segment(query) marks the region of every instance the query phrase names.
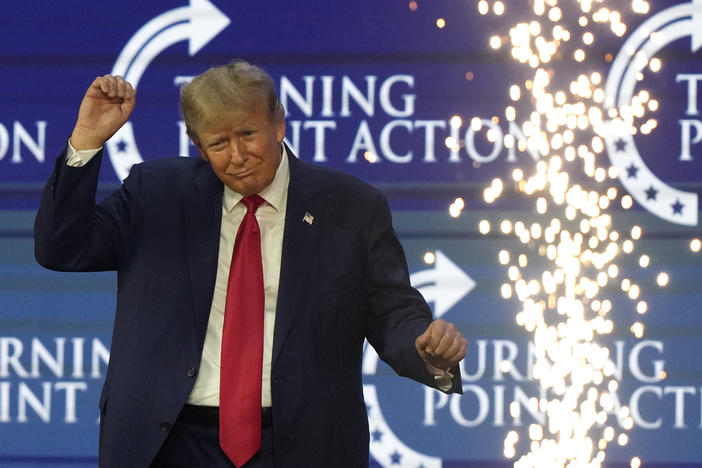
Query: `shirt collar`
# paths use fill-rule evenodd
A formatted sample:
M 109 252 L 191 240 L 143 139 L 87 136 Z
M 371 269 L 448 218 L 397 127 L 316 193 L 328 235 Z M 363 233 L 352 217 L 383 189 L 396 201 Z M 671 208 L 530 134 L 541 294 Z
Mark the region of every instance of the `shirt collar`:
M 281 142 L 281 152 L 282 154 L 281 161 L 271 184 L 258 193 L 264 200 L 278 212 L 284 211 L 287 192 L 290 176 L 290 171 L 287 152 L 284 145 Z M 242 200 L 242 195 L 235 192 L 225 185 L 224 188 L 223 205 L 228 214 Z

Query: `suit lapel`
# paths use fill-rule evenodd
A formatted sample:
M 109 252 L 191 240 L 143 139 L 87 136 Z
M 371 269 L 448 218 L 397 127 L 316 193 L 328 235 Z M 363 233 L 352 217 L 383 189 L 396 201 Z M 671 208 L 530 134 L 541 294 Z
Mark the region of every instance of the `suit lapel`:
M 203 341 L 207 325 L 216 278 L 217 268 L 222 208 L 223 185 L 214 174 L 208 164 L 203 164 L 199 169 L 193 181 L 193 190 L 186 198 L 184 202 L 184 220 L 187 246 L 188 266 L 194 309 L 194 323 L 198 330 L 198 336 Z
M 314 247 L 324 215 L 322 204 L 314 199 L 315 185 L 307 173 L 303 164 L 299 162 L 295 156 L 290 156 L 290 176 L 282 252 L 282 258 L 274 332 L 272 365 L 274 365 L 284 344 L 293 322 L 308 281 L 309 273 L 315 251 Z M 288 154 L 292 154 L 288 148 Z

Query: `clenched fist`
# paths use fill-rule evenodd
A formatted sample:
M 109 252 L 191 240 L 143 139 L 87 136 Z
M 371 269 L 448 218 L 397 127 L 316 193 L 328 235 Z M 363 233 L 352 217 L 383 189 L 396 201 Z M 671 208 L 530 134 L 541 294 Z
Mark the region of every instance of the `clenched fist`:
M 440 319 L 436 319 L 430 325 L 423 334 L 418 337 L 415 341 L 415 345 L 419 354 L 425 362 L 437 368 L 444 370 L 448 370 L 465 357 L 467 346 L 467 341 L 456 328 L 453 324 Z
M 77 121 L 70 139 L 71 144 L 76 150 L 89 149 L 98 149 L 126 123 L 134 107 L 136 91 L 129 82 L 125 81 L 121 76 L 105 75 L 95 79 L 86 92 L 80 107 Z

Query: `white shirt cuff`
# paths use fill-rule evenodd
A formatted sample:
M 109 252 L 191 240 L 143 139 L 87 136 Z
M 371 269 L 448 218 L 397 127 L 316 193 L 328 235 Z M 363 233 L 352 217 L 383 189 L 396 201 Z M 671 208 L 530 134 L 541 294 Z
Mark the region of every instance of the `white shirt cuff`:
M 102 148 L 102 146 L 96 149 L 80 150 L 76 150 L 71 144 L 69 139 L 67 147 L 66 158 L 65 160 L 67 165 L 73 167 L 81 167 L 87 164 Z
M 450 371 L 441 369 L 431 365 L 431 364 L 424 362 L 428 370 L 434 377 L 435 382 L 439 390 L 446 392 L 446 391 L 450 390 L 453 384 L 453 379 L 454 375 Z

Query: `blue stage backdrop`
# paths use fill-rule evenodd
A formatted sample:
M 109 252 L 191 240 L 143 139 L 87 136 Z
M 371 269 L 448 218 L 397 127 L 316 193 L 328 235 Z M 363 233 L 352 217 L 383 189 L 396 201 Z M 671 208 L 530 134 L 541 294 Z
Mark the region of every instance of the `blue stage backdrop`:
M 287 112 L 286 140 L 301 159 L 344 170 L 380 187 L 387 194 L 415 284 L 431 304 L 435 314 L 456 323 L 471 342 L 463 369 L 464 396 L 445 396 L 397 376 L 367 349 L 363 368 L 371 434 L 371 464 L 386 467 L 469 467 L 510 466 L 503 453 L 505 434 L 514 429 L 525 442 L 531 423 L 544 423 L 544 414 L 528 403 L 539 391 L 530 367 L 534 354 L 530 336 L 514 322 L 521 305 L 516 298 L 501 298 L 501 285 L 509 280 L 497 254 L 502 248 L 518 251 L 522 242 L 511 236 L 478 233 L 479 220 L 488 220 L 494 228 L 504 219 L 536 219 L 534 203 L 507 186 L 500 202 L 485 204 L 481 193 L 494 177 L 509 181 L 515 168 L 530 174 L 541 156 L 536 150 L 504 143 L 525 140 L 523 128 L 505 118 L 510 86 L 528 79 L 530 71 L 510 57 L 509 48 L 490 49 L 492 35 L 507 37 L 518 6 L 506 1 L 509 15 L 481 14 L 479 8 L 501 2 L 445 0 L 327 2 L 190 0 L 102 2 L 25 0 L 2 3 L 0 20 L 0 466 L 93 466 L 97 465 L 98 399 L 109 355 L 116 286 L 114 274 L 58 274 L 41 269 L 33 260 L 32 224 L 43 184 L 72 129 L 83 92 L 97 74 L 124 74 L 138 88 L 137 105 L 129 124 L 107 144 L 98 197 L 116 188 L 135 162 L 166 156 L 199 157 L 186 136 L 177 108 L 179 86 L 210 66 L 241 58 L 263 66 L 274 77 Z M 609 444 L 606 463 L 624 466 L 636 455 L 648 466 L 702 466 L 702 398 L 700 254 L 690 248 L 690 239 L 700 237 L 698 199 L 702 184 L 702 56 L 702 3 L 656 1 L 648 15 L 624 15 L 628 28 L 622 37 L 601 33 L 583 66 L 622 88 L 646 89 L 655 102 L 656 129 L 625 140 L 608 141 L 597 161 L 620 168 L 620 179 L 611 183 L 634 198 L 633 209 L 612 208 L 613 226 L 624 233 L 637 225 L 644 231 L 634 253 L 619 260 L 620 275 L 638 283 L 649 307 L 643 317 L 616 286 L 608 289 L 616 329 L 602 342 L 610 348 L 619 389 L 613 410 L 628 404 L 634 423 L 626 444 Z M 654 17 L 661 26 L 654 52 L 662 64 L 660 71 L 637 76 L 613 65 L 625 46 L 634 47 L 651 34 L 644 22 Z M 449 216 L 448 207 L 460 195 L 466 205 L 459 217 Z M 556 57 L 551 67 L 556 81 L 559 67 L 571 67 L 567 57 Z M 647 330 L 640 339 L 632 335 L 629 326 L 640 319 Z M 671 283 L 663 289 L 655 283 L 659 271 L 668 273 Z M 652 262 L 648 268 L 639 268 L 639 256 L 645 252 Z M 608 423 L 623 430 L 624 420 L 613 415 Z M 509 411 L 513 400 L 522 408 L 518 416 Z M 460 146 L 447 145 L 447 138 L 462 142 Z

